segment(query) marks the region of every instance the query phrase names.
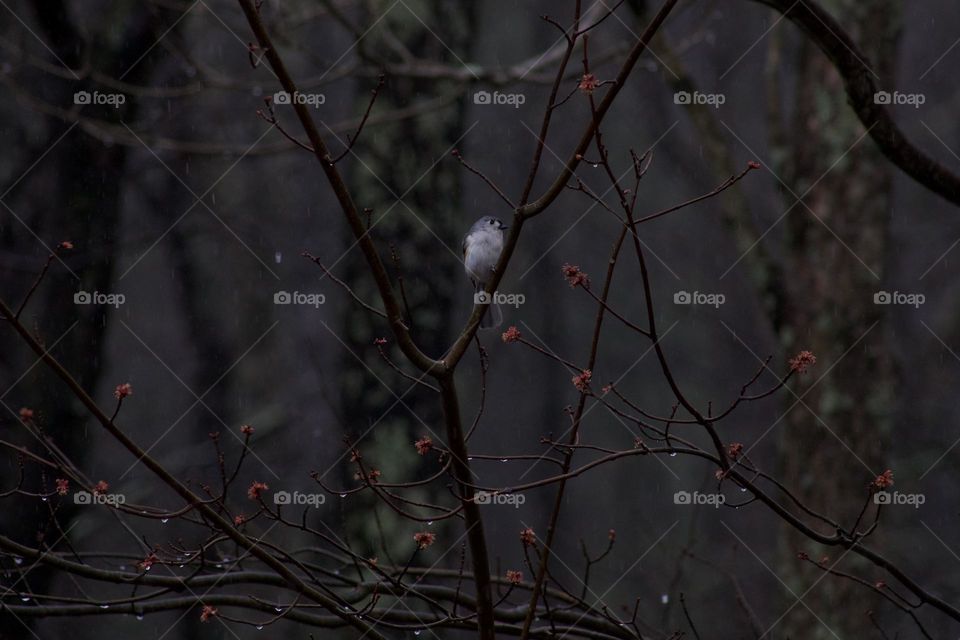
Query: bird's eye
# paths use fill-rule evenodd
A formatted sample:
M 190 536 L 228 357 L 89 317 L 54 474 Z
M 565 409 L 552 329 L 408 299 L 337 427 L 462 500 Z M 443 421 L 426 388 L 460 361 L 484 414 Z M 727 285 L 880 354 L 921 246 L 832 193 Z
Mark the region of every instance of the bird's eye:
M 491 219 L 488 223 L 492 225 L 493 223 L 494 225 L 494 221 L 492 220 Z

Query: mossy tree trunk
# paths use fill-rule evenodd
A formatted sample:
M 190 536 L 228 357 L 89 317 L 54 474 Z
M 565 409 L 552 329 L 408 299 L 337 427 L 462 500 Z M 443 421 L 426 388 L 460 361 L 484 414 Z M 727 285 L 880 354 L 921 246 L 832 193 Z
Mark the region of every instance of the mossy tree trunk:
M 467 307 L 463 302 L 472 293 L 466 282 L 459 256 L 464 226 L 481 212 L 460 212 L 462 167 L 450 158 L 451 146 L 466 130 L 467 100 L 459 99 L 437 111 L 365 130 L 357 150 L 358 155 L 344 160 L 360 206 L 370 209 L 371 232 L 383 250 L 396 284 L 402 277 L 402 288 L 415 338 L 427 354 L 439 356 L 451 341 Z M 411 465 L 420 463 L 412 442 L 422 435 L 443 439 L 440 405 L 436 394 L 399 377 L 382 361 L 371 343 L 383 333 L 380 322 L 359 306 L 347 304 L 340 322 L 340 335 L 354 354 L 343 352 L 340 370 L 344 372 L 340 401 L 349 436 L 356 439 L 377 423 L 360 443 L 366 458 L 383 472 L 384 480 L 416 475 Z M 393 8 L 382 22 L 416 57 L 459 65 L 457 58 L 468 59 L 476 26 L 478 5 L 430 0 L 410 5 L 422 22 L 401 4 Z M 424 79 L 388 76 L 373 109 L 378 112 L 402 109 L 457 88 L 456 84 Z M 390 535 L 395 515 L 380 508 L 376 520 L 357 508 L 350 511 L 358 515 L 347 523 L 355 542 L 381 539 L 381 527 L 399 555 L 408 554 L 410 540 Z M 345 257 L 341 276 L 366 300 L 376 300 L 376 291 L 358 250 Z M 360 46 L 379 55 L 391 55 L 379 28 L 366 34 Z M 355 111 L 361 114 L 366 108 L 376 79 L 359 79 Z M 374 2 L 369 14 L 355 19 L 355 24 L 371 25 L 391 4 Z M 349 473 L 343 480 L 351 485 L 355 481 Z M 443 34 L 443 43 L 431 31 Z M 374 555 L 383 549 L 371 548 Z M 348 247 L 353 238 L 345 238 Z
M 785 398 L 785 416 L 778 427 L 781 477 L 807 505 L 851 528 L 867 498 L 867 486 L 884 468 L 884 448 L 892 402 L 893 373 L 883 325 L 884 306 L 874 304 L 874 292 L 881 289 L 889 233 L 893 167 L 880 153 L 847 103 L 842 80 L 816 46 L 804 39 L 796 52 L 798 73 L 796 109 L 782 136 L 783 146 L 775 150 L 777 171 L 791 191 L 804 199 L 785 217 L 785 313 L 777 331 L 786 357 L 806 348 L 817 356 L 817 366 L 797 378 Z M 785 525 L 778 573 L 798 596 L 807 592 L 802 605 L 793 606 L 778 628 L 785 636 L 811 638 L 856 637 L 867 625 L 863 587 L 830 577 L 795 557 L 801 550 L 820 560 L 822 550 Z M 826 5 L 871 58 L 863 61 L 892 88 L 901 18 L 899 4 L 890 0 L 868 4 L 847 0 L 837 0 Z M 797 199 L 784 188 L 784 208 L 792 205 Z M 829 553 L 831 563 L 840 560 L 842 549 Z M 855 555 L 844 558 L 846 568 L 856 564 Z M 796 598 L 787 596 L 784 607 L 794 605 Z

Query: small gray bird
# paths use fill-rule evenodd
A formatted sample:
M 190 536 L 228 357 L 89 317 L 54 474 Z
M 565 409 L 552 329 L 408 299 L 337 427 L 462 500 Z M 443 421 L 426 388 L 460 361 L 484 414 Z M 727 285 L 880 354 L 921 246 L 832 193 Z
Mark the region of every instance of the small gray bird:
M 475 294 L 474 298 L 475 304 L 488 304 L 491 308 L 482 316 L 480 328 L 494 328 L 502 325 L 502 313 L 497 302 L 486 300 L 483 293 L 487 282 L 497 263 L 504 244 L 504 230 L 508 228 L 500 219 L 490 216 L 484 216 L 475 222 L 463 239 L 462 248 L 465 271 L 473 283 Z

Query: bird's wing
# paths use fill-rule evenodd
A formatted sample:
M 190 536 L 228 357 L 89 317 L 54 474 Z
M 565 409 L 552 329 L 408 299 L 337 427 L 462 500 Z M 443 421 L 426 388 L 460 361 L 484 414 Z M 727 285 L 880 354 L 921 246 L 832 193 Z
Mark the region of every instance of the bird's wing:
M 462 244 L 462 257 L 465 269 L 468 275 L 476 290 L 481 286 L 478 282 L 474 280 L 469 269 L 466 264 L 467 258 L 467 244 L 470 234 L 469 232 L 463 237 Z

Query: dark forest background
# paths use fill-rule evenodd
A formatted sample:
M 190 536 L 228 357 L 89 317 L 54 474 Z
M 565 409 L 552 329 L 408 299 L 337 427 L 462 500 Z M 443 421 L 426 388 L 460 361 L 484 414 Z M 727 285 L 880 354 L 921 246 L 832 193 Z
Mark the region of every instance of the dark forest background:
M 250 68 L 250 30 L 236 4 L 225 0 L 127 2 L 5 1 L 0 8 L 0 297 L 18 302 L 57 243 L 70 240 L 23 316 L 89 391 L 108 404 L 115 385 L 129 381 L 136 391 L 124 408 L 125 430 L 185 481 L 210 482 L 217 474 L 208 433 L 255 426 L 257 447 L 243 474 L 278 489 L 311 491 L 313 470 L 337 487 L 353 483 L 342 438 L 359 438 L 386 478 L 400 479 L 420 473 L 414 440 L 441 427 L 438 405 L 382 362 L 373 341 L 389 332 L 300 252 L 310 251 L 363 298 L 374 298 L 373 284 L 314 159 L 255 114 L 280 86 L 264 66 Z M 922 507 L 890 507 L 873 545 L 948 602 L 960 598 L 956 488 L 960 368 L 957 208 L 905 176 L 883 157 L 847 103 L 842 80 L 824 55 L 791 23 L 757 2 L 682 2 L 655 40 L 606 121 L 605 136 L 625 173 L 628 149 L 653 149 L 652 165 L 640 186 L 639 210 L 648 214 L 710 190 L 754 160 L 763 166 L 720 196 L 643 226 L 664 344 L 693 400 L 724 405 L 769 355 L 778 371 L 802 348 L 815 352 L 818 364 L 780 394 L 749 406 L 724 429 L 724 438 L 755 446 L 750 456 L 815 506 L 846 522 L 856 519 L 868 483 L 892 468 L 898 490 L 926 497 Z M 472 307 L 472 291 L 460 264 L 460 237 L 481 214 L 510 218 L 509 208 L 450 154 L 455 149 L 511 195 L 520 192 L 556 61 L 557 30 L 538 16 L 568 17 L 567 3 L 414 1 L 267 2 L 263 12 L 301 90 L 324 96 L 314 115 L 335 154 L 344 149 L 383 71 L 384 83 L 359 142 L 340 164 L 360 206 L 371 209 L 375 239 L 394 277 L 402 277 L 420 345 L 436 356 L 457 336 Z M 683 626 L 680 593 L 707 638 L 753 638 L 756 620 L 775 638 L 881 637 L 864 613 L 871 609 L 889 632 L 916 638 L 902 615 L 875 597 L 796 561 L 796 552 L 829 553 L 797 535 L 759 504 L 717 509 L 674 504 L 676 491 L 712 491 L 715 468 L 681 457 L 632 459 L 583 475 L 568 490 L 552 571 L 575 586 L 582 570 L 581 539 L 595 551 L 617 530 L 616 552 L 592 570 L 596 594 L 631 610 L 637 597 L 646 622 L 663 629 Z M 923 98 L 923 104 L 891 106 L 896 121 L 915 144 L 955 171 L 960 164 L 955 71 L 960 55 L 960 7 L 950 1 L 825 0 L 822 4 L 859 44 L 882 88 Z M 595 307 L 562 279 L 561 266 L 570 262 L 599 279 L 621 223 L 572 190 L 530 225 L 499 290 L 526 296 L 504 321 L 544 348 L 579 362 L 586 352 Z M 19 407 L 36 407 L 59 447 L 130 500 L 177 504 L 174 496 L 155 495 L 149 472 L 109 439 L 10 330 L 0 332 L 0 438 L 18 442 Z M 470 446 L 475 454 L 540 453 L 540 436 L 564 431 L 576 395 L 567 370 L 490 332 L 480 335 L 490 355 L 484 422 Z M 234 633 L 189 615 L 30 619 L 24 624 L 0 613 L 3 638 L 229 638 Z M 672 399 L 647 345 L 613 322 L 594 373 L 665 416 Z M 314 517 L 374 553 L 396 552 L 414 531 L 367 496 L 327 502 Z M 488 539 L 503 568 L 519 563 L 518 530 L 544 526 L 554 491 L 534 490 L 520 507 L 491 506 L 484 511 Z M 634 0 L 623 3 L 590 39 L 594 74 L 607 79 L 657 6 Z M 71 504 L 68 528 L 44 534 L 79 548 L 138 551 L 136 536 L 112 513 Z M 548 176 L 556 172 L 589 117 L 582 101 L 573 99 L 559 117 L 543 158 Z M 22 496 L 0 510 L 0 531 L 36 543 L 46 507 Z M 597 410 L 584 424 L 585 438 L 604 446 L 628 448 L 635 437 L 628 426 Z M 613 305 L 637 318 L 644 302 L 631 264 L 621 274 Z M 459 375 L 466 416 L 479 400 L 477 357 L 471 353 Z M 475 466 L 485 484 L 516 483 L 518 471 L 493 460 Z M 324 294 L 321 307 L 273 304 L 280 291 Z M 723 294 L 720 307 L 672 304 L 679 291 Z M 123 294 L 121 306 L 74 304 L 77 291 Z M 874 304 L 879 291 L 924 295 L 921 306 Z M 476 91 L 523 95 L 521 106 L 476 103 Z M 677 104 L 680 91 L 724 96 L 721 106 Z M 124 96 L 123 105 L 74 103 L 80 91 Z M 956 636 L 960 626 L 941 617 L 924 618 L 936 638 Z M 583 164 L 577 173 L 601 194 L 608 190 L 600 171 Z M 37 591 L 67 579 L 39 569 L 29 579 Z M 300 135 L 291 107 L 274 105 L 283 128 Z M 150 538 L 175 538 L 177 523 L 157 523 Z M 17 460 L 9 455 L 0 464 L 4 485 L 17 474 Z M 451 542 L 462 532 L 449 521 L 436 529 Z M 310 637 L 292 625 L 270 637 Z M 295 544 L 295 534 L 277 531 L 277 544 Z M 238 638 L 269 633 L 239 627 Z M 532 464 L 527 479 L 550 471 Z M 456 550 L 442 564 L 458 566 Z

